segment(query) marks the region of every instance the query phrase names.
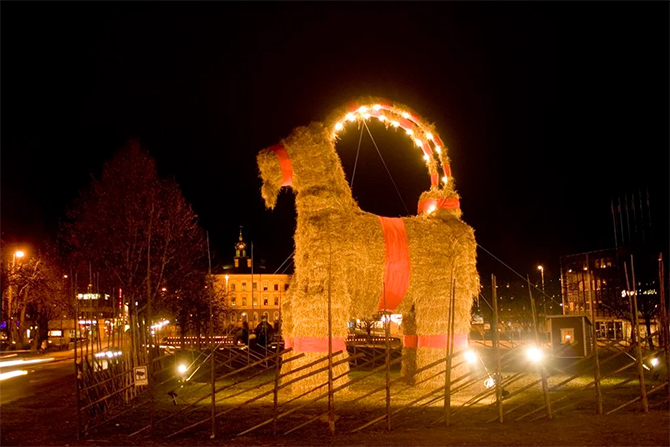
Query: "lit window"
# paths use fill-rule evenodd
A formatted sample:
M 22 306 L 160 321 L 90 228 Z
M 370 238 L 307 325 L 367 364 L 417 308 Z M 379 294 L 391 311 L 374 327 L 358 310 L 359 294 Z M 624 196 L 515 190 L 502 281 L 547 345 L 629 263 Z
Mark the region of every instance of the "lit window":
M 252 305 L 255 305 L 253 306 L 257 305 L 257 298 L 255 297 L 253 297 L 252 301 Z
M 246 291 L 246 287 L 247 283 L 245 282 L 243 282 L 242 285 L 242 291 Z
M 252 285 L 252 290 L 255 291 L 257 290 L 257 284 L 255 281 Z
M 564 344 L 571 344 L 575 342 L 574 332 L 574 328 L 561 328 L 561 343 Z
M 268 305 L 268 300 L 269 299 L 265 298 L 263 300 L 263 305 L 266 306 Z
M 246 306 L 247 304 L 247 299 L 246 297 L 242 297 L 242 306 Z
M 268 284 L 269 283 L 265 282 L 263 284 L 263 291 L 267 291 L 268 289 Z
M 231 306 L 236 306 L 236 299 L 237 298 L 233 297 L 231 299 Z
M 230 289 L 233 293 L 235 290 L 235 284 L 233 281 L 230 285 Z

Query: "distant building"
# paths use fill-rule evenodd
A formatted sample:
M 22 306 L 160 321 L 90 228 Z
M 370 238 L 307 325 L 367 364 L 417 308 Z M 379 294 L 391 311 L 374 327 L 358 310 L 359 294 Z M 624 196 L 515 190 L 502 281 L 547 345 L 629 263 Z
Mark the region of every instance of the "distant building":
M 599 338 L 616 339 L 624 339 L 624 335 L 630 332 L 631 325 L 616 308 L 621 302 L 621 294 L 625 289 L 625 283 L 622 288 L 618 254 L 616 249 L 607 249 L 561 257 L 561 277 L 563 308 L 563 315 L 586 316 L 591 318 L 591 303 L 593 301 L 595 326 Z
M 214 274 L 214 278 L 217 289 L 226 291 L 225 300 L 226 312 L 224 318 L 232 325 L 239 326 L 244 321 L 248 321 L 252 330 L 265 316 L 272 325 L 281 319 L 281 303 L 287 292 L 291 278 L 291 274 L 278 274 L 266 273 L 262 267 L 255 263 L 240 230 L 239 238 L 235 246 L 235 255 L 233 259 L 233 267 Z
M 644 331 L 645 321 L 649 319 L 650 329 L 655 330 L 657 323 L 657 307 L 660 303 L 657 279 L 654 275 L 655 271 L 654 260 L 658 259 L 658 253 L 647 247 L 637 246 L 633 248 L 627 247 L 620 247 L 577 254 L 561 257 L 561 278 L 563 309 L 563 315 L 582 315 L 591 318 L 591 303 L 593 303 L 593 318 L 598 338 L 614 340 L 630 338 L 632 322 L 629 293 L 636 293 L 638 297 L 638 312 L 642 335 L 646 335 Z M 632 282 L 630 254 L 633 253 L 636 287 Z M 626 282 L 626 272 L 629 278 Z

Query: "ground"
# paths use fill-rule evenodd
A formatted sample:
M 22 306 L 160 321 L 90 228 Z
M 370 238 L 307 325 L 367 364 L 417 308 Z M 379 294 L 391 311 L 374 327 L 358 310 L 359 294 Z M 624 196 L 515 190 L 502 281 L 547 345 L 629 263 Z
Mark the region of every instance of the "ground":
M 174 445 L 257 446 L 489 446 L 670 446 L 670 421 L 668 407 L 661 391 L 650 398 L 652 409 L 645 414 L 637 402 L 610 415 L 597 415 L 594 410 L 593 389 L 587 392 L 585 400 L 576 401 L 561 411 L 557 403 L 553 421 L 544 418 L 533 421 L 523 420 L 515 422 L 510 415 L 503 423 L 486 421 L 496 417 L 497 412 L 492 399 L 485 399 L 478 408 L 454 412 L 452 426 L 432 423 L 444 414 L 441 403 L 421 408 L 409 414 L 402 413 L 392 419 L 392 430 L 387 433 L 385 421 L 355 433 L 349 431 L 385 413 L 384 392 L 352 404 L 336 403 L 335 435 L 330 435 L 327 416 L 287 435 L 283 433 L 325 410 L 325 404 L 298 409 L 278 422 L 278 436 L 272 436 L 272 423 L 241 437 L 235 435 L 272 417 L 272 397 L 238 408 L 232 408 L 245 400 L 242 396 L 226 400 L 217 407 L 217 411 L 231 410 L 217 418 L 217 437 L 210 439 L 211 423 L 208 419 L 200 426 L 172 437 L 168 435 L 194 422 L 207 419 L 211 408 L 207 399 L 196 411 L 156 424 L 153 438 L 147 431 L 134 436 L 127 436 L 149 422 L 149 405 L 144 406 L 105 425 L 78 440 L 76 436 L 77 421 L 72 379 L 64 380 L 37 396 L 30 396 L 13 402 L 10 407 L 1 409 L 1 445 L 6 446 L 32 445 L 79 446 Z M 156 393 L 155 421 L 195 400 L 209 385 L 196 383 L 177 390 L 177 406 L 161 389 Z M 614 408 L 618 400 L 625 401 L 628 392 L 635 392 L 635 382 L 610 394 L 606 400 L 606 410 Z M 534 395 L 524 394 L 524 399 L 534 399 L 536 408 L 541 402 L 542 393 L 536 390 Z M 396 408 L 417 394 L 408 393 L 395 399 Z M 246 385 L 236 385 L 232 389 L 241 391 L 255 386 L 253 381 Z M 347 395 L 338 401 L 351 399 L 364 389 L 362 384 L 360 389 Z M 505 411 L 514 407 L 516 402 L 511 399 L 505 402 Z M 455 409 L 465 397 L 454 398 Z

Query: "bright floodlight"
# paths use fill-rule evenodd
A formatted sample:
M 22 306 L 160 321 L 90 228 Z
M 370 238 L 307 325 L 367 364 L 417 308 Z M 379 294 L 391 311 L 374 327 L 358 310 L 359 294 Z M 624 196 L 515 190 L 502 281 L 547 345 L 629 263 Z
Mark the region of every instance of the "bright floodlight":
M 487 389 L 488 389 L 494 386 L 495 386 L 495 379 L 491 378 L 493 377 L 489 377 L 485 380 L 484 385 Z
M 476 363 L 477 361 L 477 355 L 474 351 L 470 350 L 469 350 L 464 353 L 464 356 L 467 362 L 472 363 Z
M 527 357 L 533 362 L 535 363 L 539 363 L 542 359 L 543 358 L 543 354 L 541 350 L 535 347 L 530 347 L 526 352 Z
M 24 252 L 19 250 L 15 252 L 15 257 L 17 258 L 21 258 L 25 256 L 25 253 Z
M 182 364 L 180 366 L 179 364 L 178 371 L 182 374 L 186 372 L 188 368 L 186 365 Z
M 658 362 L 658 358 L 652 358 L 651 360 L 651 364 L 653 367 L 657 366 L 659 361 Z

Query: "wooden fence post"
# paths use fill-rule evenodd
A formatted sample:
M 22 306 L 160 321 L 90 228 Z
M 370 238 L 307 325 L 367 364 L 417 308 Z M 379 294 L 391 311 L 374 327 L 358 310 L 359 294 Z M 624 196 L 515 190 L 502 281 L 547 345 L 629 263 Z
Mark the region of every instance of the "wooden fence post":
M 638 376 L 640 388 L 640 392 L 643 410 L 646 414 L 649 411 L 648 406 L 648 402 L 644 377 L 644 371 L 642 362 L 642 358 L 640 338 L 639 323 L 637 299 L 637 285 L 635 279 L 633 260 L 633 255 L 631 255 L 631 277 L 633 288 L 630 294 L 633 305 L 633 316 L 635 335 L 635 340 L 636 360 L 638 372 Z M 626 274 L 626 278 L 628 282 L 628 278 Z
M 548 387 L 546 371 L 541 362 L 538 366 L 541 376 L 541 381 L 547 417 L 551 420 L 553 418 L 551 406 L 551 403 L 548 392 Z M 529 290 L 529 294 L 533 319 L 535 342 L 537 346 L 537 349 L 541 349 L 538 330 L 537 317 L 537 313 L 534 299 L 532 295 L 530 279 L 527 274 L 527 279 Z
M 590 313 L 592 324 L 591 328 L 592 336 L 594 360 L 595 364 L 594 374 L 594 378 L 596 397 L 596 408 L 597 414 L 602 415 L 603 413 L 603 404 L 601 384 L 600 364 L 598 355 L 597 332 L 595 326 L 596 325 L 595 318 L 595 301 L 593 298 L 593 289 L 594 283 L 592 279 L 590 267 L 588 263 L 588 255 L 586 255 L 587 265 L 587 275 L 590 304 Z
M 498 317 L 497 288 L 495 275 L 491 274 L 492 282 L 492 290 L 493 312 L 493 320 L 491 326 L 493 334 L 492 345 L 493 343 L 494 352 L 496 360 L 496 372 L 495 376 L 496 396 L 499 423 L 503 423 L 503 417 L 502 390 L 501 382 L 502 380 L 501 367 L 501 363 L 499 346 L 498 325 Z
M 450 300 L 450 304 L 448 320 L 448 331 L 445 368 L 445 387 L 444 410 L 444 414 L 446 426 L 449 427 L 451 422 L 451 380 L 452 358 L 454 350 L 454 338 L 455 316 L 454 306 L 455 304 L 455 280 L 452 273 L 452 290 Z
M 667 302 L 665 292 L 665 278 L 663 257 L 661 252 L 658 259 L 659 265 L 659 275 L 660 317 L 662 330 L 661 331 L 661 341 L 665 358 L 666 382 L 670 382 L 670 341 L 669 326 L 667 308 Z M 670 384 L 666 384 L 665 388 L 666 400 L 670 398 Z

